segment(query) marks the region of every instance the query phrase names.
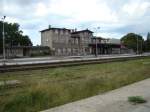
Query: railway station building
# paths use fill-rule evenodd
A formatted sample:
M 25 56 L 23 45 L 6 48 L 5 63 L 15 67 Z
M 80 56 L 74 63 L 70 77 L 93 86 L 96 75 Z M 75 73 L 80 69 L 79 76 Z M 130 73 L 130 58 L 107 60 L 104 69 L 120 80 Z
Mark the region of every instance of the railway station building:
M 97 49 L 97 53 L 100 54 L 117 54 L 122 53 L 121 51 L 121 47 L 120 40 L 118 39 L 106 39 L 101 37 L 97 37 L 93 36 L 93 32 L 88 29 L 77 31 L 77 29 L 56 28 L 55 28 L 49 27 L 50 28 L 41 31 L 41 46 L 48 46 L 52 52 L 52 55 L 58 56 L 62 56 L 83 55 L 92 55 L 96 54 L 96 47 Z M 118 40 L 114 42 L 112 40 Z
M 69 29 L 61 28 L 48 28 L 50 29 L 42 30 L 41 33 L 41 46 L 49 46 L 53 53 L 53 55 L 84 55 L 88 55 L 90 54 L 89 45 L 90 42 L 92 37 L 93 37 L 93 32 L 87 29 L 86 30 L 78 31 Z

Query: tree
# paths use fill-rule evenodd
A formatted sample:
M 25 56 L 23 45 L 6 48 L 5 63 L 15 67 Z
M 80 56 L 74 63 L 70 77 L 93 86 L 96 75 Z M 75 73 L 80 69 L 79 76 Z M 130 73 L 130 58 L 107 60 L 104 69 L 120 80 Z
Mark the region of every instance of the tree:
M 32 43 L 30 39 L 27 35 L 23 35 L 23 31 L 19 29 L 20 25 L 17 23 L 9 23 L 5 22 L 4 24 L 5 28 L 5 45 L 6 47 L 19 46 L 32 46 Z M 0 53 L 2 53 L 3 40 L 2 36 L 3 38 L 2 34 L 3 28 L 2 30 L 3 24 L 2 20 L 1 22 L 0 20 Z
M 137 47 L 140 54 L 143 50 L 144 48 L 144 40 L 142 36 L 137 34 L 132 33 L 128 33 L 128 34 L 122 37 L 121 40 L 122 44 L 128 48 L 131 49 L 133 49 L 136 53 L 137 49 Z M 137 46 L 138 44 L 138 48 Z
M 148 32 L 147 36 L 147 40 L 145 41 L 146 47 L 146 51 L 150 51 L 150 33 Z

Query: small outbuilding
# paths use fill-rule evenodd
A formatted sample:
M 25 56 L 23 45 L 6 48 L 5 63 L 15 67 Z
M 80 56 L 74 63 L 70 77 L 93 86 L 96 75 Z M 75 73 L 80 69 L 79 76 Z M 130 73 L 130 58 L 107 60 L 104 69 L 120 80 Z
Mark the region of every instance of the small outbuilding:
M 50 55 L 51 54 L 50 49 L 49 47 L 45 46 L 14 46 L 10 47 L 6 47 L 6 56 L 7 58 L 22 57 L 28 57 L 41 56 Z

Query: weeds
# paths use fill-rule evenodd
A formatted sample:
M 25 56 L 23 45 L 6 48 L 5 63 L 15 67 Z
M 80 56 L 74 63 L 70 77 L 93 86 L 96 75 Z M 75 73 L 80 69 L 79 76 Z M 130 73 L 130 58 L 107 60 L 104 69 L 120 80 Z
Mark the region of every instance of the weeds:
M 129 98 L 128 96 L 128 101 L 135 104 L 142 103 L 146 103 L 147 101 L 141 96 L 130 96 Z
M 90 65 L 86 65 L 71 67 L 66 67 L 46 69 L 17 72 L 5 73 L 1 74 L 0 79 L 1 80 L 17 80 L 22 82 L 22 86 L 20 87 L 6 89 L 0 88 L 0 90 L 1 94 L 5 89 L 5 93 L 9 93 L 9 95 L 6 95 L 0 96 L 0 111 L 5 112 L 34 112 L 46 109 L 74 101 L 89 97 L 95 95 L 124 86 L 143 79 L 148 78 L 150 77 L 150 67 L 146 65 L 142 64 L 142 63 L 150 61 L 150 59 L 144 59 L 142 60 L 138 60 L 123 62 L 119 62 L 100 64 Z M 135 100 L 137 98 L 128 98 L 131 100 Z M 6 75 L 9 75 L 10 77 L 6 77 Z

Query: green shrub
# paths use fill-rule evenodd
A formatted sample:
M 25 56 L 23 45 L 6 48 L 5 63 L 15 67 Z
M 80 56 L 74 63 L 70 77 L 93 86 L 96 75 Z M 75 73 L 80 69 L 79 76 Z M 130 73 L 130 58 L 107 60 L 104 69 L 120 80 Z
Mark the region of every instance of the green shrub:
M 41 91 L 36 90 L 34 91 L 27 92 L 23 94 L 21 94 L 19 95 L 14 97 L 10 100 L 8 102 L 5 106 L 4 109 L 6 112 L 21 112 L 34 111 L 32 110 L 36 111 L 41 109 L 49 107 L 48 106 L 48 95 L 45 93 Z M 36 109 L 38 110 L 33 110 Z
M 141 96 L 130 96 L 129 98 L 128 96 L 128 101 L 133 103 L 137 103 L 135 104 L 139 103 L 143 103 L 148 102 Z

